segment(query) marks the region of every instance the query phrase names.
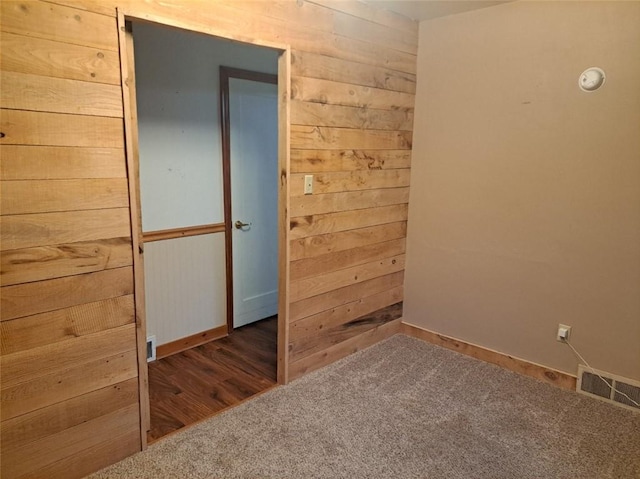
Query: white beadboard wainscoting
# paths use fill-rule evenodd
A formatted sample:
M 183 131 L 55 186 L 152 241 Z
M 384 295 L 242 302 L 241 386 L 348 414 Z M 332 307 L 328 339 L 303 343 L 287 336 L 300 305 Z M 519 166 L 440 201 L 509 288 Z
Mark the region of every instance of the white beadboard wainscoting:
M 207 330 L 226 325 L 226 298 L 224 233 L 211 234 L 150 242 L 145 245 L 145 284 L 147 331 L 148 336 L 155 335 L 159 346 Z

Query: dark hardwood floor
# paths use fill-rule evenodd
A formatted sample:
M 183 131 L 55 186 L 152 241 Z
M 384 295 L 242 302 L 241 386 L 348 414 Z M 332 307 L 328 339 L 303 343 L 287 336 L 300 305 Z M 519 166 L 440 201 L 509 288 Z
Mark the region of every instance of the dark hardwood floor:
M 272 317 L 237 329 L 229 336 L 153 362 L 149 364 L 149 382 L 151 426 L 148 436 L 149 444 L 168 434 L 213 415 L 275 385 L 276 381 L 277 346 L 277 317 Z

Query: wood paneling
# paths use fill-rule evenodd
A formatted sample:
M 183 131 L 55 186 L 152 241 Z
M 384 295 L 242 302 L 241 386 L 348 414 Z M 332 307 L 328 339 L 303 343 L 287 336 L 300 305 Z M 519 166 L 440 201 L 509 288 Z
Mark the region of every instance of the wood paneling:
M 1 362 L 2 369 L 1 404 L 2 477 L 80 477 L 140 449 L 141 439 L 132 265 L 133 257 L 123 131 L 123 99 L 115 18 L 39 1 L 1 3 L 2 54 L 0 60 L 2 88 L 0 100 L 3 109 L 0 117 L 2 242 L 1 271 Z
M 358 209 L 369 209 L 378 208 L 391 205 L 404 204 L 408 203 L 409 188 L 380 188 L 380 189 L 351 192 L 352 191 L 319 195 L 311 195 L 295 197 L 291 197 L 291 213 L 292 217 L 307 215 L 319 215 L 336 212 L 349 211 L 354 209 L 354 205 L 358 205 Z
M 0 68 L 4 71 L 16 72 L 90 82 L 104 83 L 114 85 L 120 85 L 119 62 L 117 53 L 113 51 L 63 43 L 4 32 L 0 36 L 2 43 L 2 50 L 0 60 Z
M 124 148 L 122 119 L 114 118 L 51 113 L 3 109 L 0 113 L 0 132 L 4 134 L 0 141 L 1 145 L 26 145 L 100 147 L 109 148 Z
M 118 50 L 118 44 L 115 18 L 111 18 L 93 13 L 42 2 L 2 0 L 1 5 L 2 31 L 14 33 L 32 37 L 53 40 L 60 42 L 116 51 Z
M 360 18 L 396 29 L 402 31 L 410 33 L 417 36 L 418 32 L 418 22 L 386 9 L 379 9 L 374 7 L 370 4 L 363 2 L 339 1 L 331 0 L 309 0 L 313 3 Z
M 9 250 L 87 241 L 99 240 L 103 238 L 116 238 L 130 236 L 129 216 L 128 208 L 117 208 L 115 209 L 91 210 L 7 216 L 2 217 L 2 230 L 3 238 L 0 246 L 2 250 Z
M 290 319 L 292 323 L 306 317 L 341 306 L 360 299 L 366 297 L 392 289 L 403 284 L 403 272 L 396 272 L 358 283 L 353 283 L 348 286 L 330 291 L 326 293 L 311 297 L 291 304 Z
M 1 180 L 71 179 L 126 178 L 124 150 L 120 148 L 92 148 L 0 145 L 0 155 L 2 159 Z
M 400 204 L 376 208 L 372 208 L 364 210 L 353 210 L 344 212 L 304 216 L 291 219 L 291 225 L 290 238 L 295 239 L 335 232 L 339 232 L 348 230 L 389 223 L 407 220 L 408 208 L 406 204 Z
M 123 178 L 111 179 L 41 180 L 3 181 L 1 185 L 1 207 L 4 215 L 15 215 L 31 213 L 39 213 L 114 208 L 127 208 L 129 203 L 127 180 Z
M 336 82 L 320 79 L 302 77 L 292 78 L 292 98 L 296 100 L 317 103 L 348 106 L 363 108 L 390 110 L 412 110 L 414 105 L 414 94 L 399 92 L 376 88 Z
M 316 195 L 321 194 L 362 190 L 373 190 L 387 188 L 407 187 L 410 183 L 410 169 L 397 169 L 395 170 L 374 170 L 360 171 L 334 172 L 315 174 L 313 180 L 313 188 Z M 304 180 L 305 174 L 291 174 L 291 196 L 304 196 Z
M 323 328 L 323 334 L 319 335 L 318 334 L 307 336 L 302 338 L 292 339 L 290 350 L 292 362 L 310 355 L 326 350 L 351 338 L 356 337 L 365 332 L 402 317 L 402 302 L 373 311 L 349 321 L 345 321 L 339 325 Z
M 91 441 L 91 447 L 84 448 L 85 443 L 77 442 L 78 451 L 57 461 L 50 463 L 38 471 L 38 476 L 50 478 L 82 478 L 95 471 L 126 458 L 131 455 L 133 451 L 139 450 L 141 435 L 139 428 L 135 429 L 127 427 L 127 433 L 116 435 L 120 429 L 114 430 L 112 436 L 105 433 L 100 434 L 101 442 Z M 132 411 L 127 426 L 131 426 L 137 418 Z
M 3 421 L 41 408 L 77 397 L 87 393 L 137 377 L 137 355 L 135 349 L 127 352 L 77 365 L 61 372 L 56 372 L 33 381 L 22 383 L 12 387 L 2 388 L 1 397 L 1 410 Z
M 126 12 L 149 20 L 161 21 L 179 28 L 188 28 L 210 34 L 226 36 L 242 41 L 262 43 L 274 42 L 289 45 L 297 49 L 413 74 L 416 74 L 416 54 L 392 48 L 379 38 L 373 39 L 367 29 L 377 29 L 378 22 L 363 21 L 360 17 L 325 8 L 318 9 L 312 2 L 253 2 L 218 2 L 204 9 L 201 2 L 195 1 L 167 2 L 149 1 L 142 4 L 136 0 L 105 0 L 99 7 L 103 12 L 110 11 L 109 5 L 124 7 Z M 394 28 L 385 28 L 381 33 L 395 43 L 397 38 L 405 37 L 404 43 L 417 44 L 417 34 L 412 33 L 415 23 L 407 19 L 403 22 L 399 17 L 397 23 L 408 27 L 409 31 Z M 89 9 L 95 4 L 95 0 L 56 0 L 57 3 L 63 3 Z M 344 35 L 335 33 L 346 29 L 350 32 Z
M 291 147 L 298 149 L 343 149 L 347 148 L 364 149 L 370 148 L 375 149 L 410 149 L 412 142 L 412 133 L 408 131 L 394 131 L 353 129 L 312 126 L 291 125 Z
M 93 273 L 3 287 L 1 291 L 2 320 L 4 321 L 24 316 L 28 316 L 63 308 L 126 295 L 133 293 L 133 275 L 131 266 L 114 269 Z
M 340 306 L 335 307 L 307 317 L 292 323 L 290 335 L 293 344 L 303 338 L 307 338 L 311 337 L 315 339 L 324 336 L 325 332 L 337 326 L 356 320 L 365 316 L 383 309 L 389 304 L 394 304 L 400 302 L 403 296 L 403 286 L 396 286 L 394 288 L 362 298 Z
M 405 253 L 405 242 L 404 238 L 398 239 L 359 247 L 296 261 L 291 263 L 290 276 L 292 281 L 300 279 L 309 278 L 317 275 L 334 271 L 384 258 L 390 255 L 399 255 Z
M 130 348 L 130 343 L 135 340 L 135 325 L 130 324 L 102 332 L 81 336 L 72 340 L 54 343 L 2 356 L 0 362 L 3 372 L 3 381 L 2 388 L 10 388 L 72 367 L 77 364 L 87 362 L 94 359 L 102 358 L 125 352 Z
M 351 17 L 344 15 L 334 14 L 335 18 L 333 28 L 336 34 L 346 36 L 355 36 L 361 40 L 372 43 L 385 45 L 392 49 L 411 54 L 416 55 L 418 48 L 417 38 L 411 29 L 392 29 L 385 25 L 379 24 L 355 17 Z
M 293 302 L 330 291 L 356 283 L 403 270 L 405 260 L 404 255 L 399 255 L 381 260 L 363 264 L 320 275 L 291 282 L 290 293 L 291 302 Z
M 306 258 L 311 258 L 333 252 L 337 252 L 381 242 L 387 240 L 392 240 L 406 237 L 406 222 L 398 222 L 354 230 L 302 238 L 291 241 L 290 250 L 290 256 L 292 262 Z
M 290 372 L 292 379 L 297 378 L 312 371 L 332 363 L 342 358 L 359 351 L 396 334 L 400 331 L 401 319 L 397 319 L 370 329 L 360 334 L 332 346 L 327 349 L 323 350 L 302 358 L 297 361 L 291 363 Z
M 252 0 L 234 0 L 231 5 L 244 11 L 250 11 L 254 14 L 286 21 L 294 16 L 300 22 L 320 31 L 328 31 L 340 36 L 362 40 L 369 43 L 381 43 L 392 49 L 413 54 L 417 54 L 417 36 L 410 31 L 393 30 L 384 25 L 371 22 L 365 19 L 344 15 L 330 9 L 324 8 L 311 2 L 274 1 L 270 2 L 256 2 Z
M 281 2 L 290 11 L 285 15 L 280 10 L 268 8 L 270 2 L 220 2 L 210 9 L 203 9 L 198 2 L 178 2 L 174 4 L 157 2 L 149 2 L 142 10 L 158 17 L 170 17 L 175 22 L 185 22 L 200 30 L 214 34 L 223 32 L 237 39 L 249 41 L 256 39 L 268 40 L 291 45 L 293 48 L 358 62 L 374 65 L 412 74 L 416 74 L 416 55 L 391 48 L 381 42 L 372 42 L 359 39 L 358 26 L 368 24 L 355 17 L 351 18 L 353 30 L 349 36 L 335 35 L 332 19 L 327 22 L 327 14 L 332 15 L 326 9 L 316 10 L 320 14 L 310 14 L 306 24 L 299 20 L 310 7 L 310 2 Z M 132 11 L 136 11 L 135 0 L 128 2 Z M 343 13 L 332 14 L 345 17 L 343 21 L 348 21 Z M 268 10 L 265 16 L 265 6 Z
M 414 94 L 416 90 L 416 76 L 412 74 L 399 72 L 386 68 L 357 63 L 328 56 L 301 51 L 293 51 L 292 56 L 292 74 L 298 76 L 316 78 L 357 85 L 374 87 Z
M 2 446 L 8 450 L 62 432 L 69 428 L 92 420 L 98 417 L 137 403 L 138 397 L 138 387 L 136 382 L 133 378 L 113 386 L 106 387 L 61 403 L 57 403 L 14 418 L 3 422 L 1 428 Z
M 28 110 L 114 117 L 122 117 L 123 113 L 122 104 L 122 93 L 119 86 L 56 78 L 13 72 L 3 72 L 0 77 L 3 86 L 0 95 L 0 102 L 4 108 Z
M 0 324 L 2 337 L 2 355 L 8 354 L 59 342 L 129 324 L 135 322 L 135 317 L 133 305 L 133 295 L 126 295 L 69 307 L 12 320 L 4 321 Z
M 44 0 L 50 3 L 61 5 L 70 6 L 79 9 L 102 14 L 114 17 L 116 16 L 116 6 L 117 2 L 104 0 Z
M 134 289 L 133 268 L 143 265 L 136 186 L 126 181 L 136 177 L 134 62 L 125 56 L 131 42 L 118 33 L 116 11 L 138 18 L 285 50 L 279 62 L 279 96 L 290 99 L 280 111 L 280 228 L 280 290 L 285 292 L 280 306 L 278 362 L 283 383 L 398 332 L 399 322 L 388 308 L 402 301 L 404 259 L 418 36 L 418 23 L 363 2 L 306 1 L 234 2 L 103 0 L 1 1 L 2 77 L 0 132 L 2 195 L 2 403 L 3 477 L 80 477 L 139 450 L 146 443 L 138 428 L 145 425 L 146 364 L 136 348 L 144 348 L 144 284 L 138 279 Z M 302 195 L 303 174 L 315 174 L 315 195 Z M 131 111 L 126 132 L 128 163 L 125 159 L 124 105 Z
M 348 128 L 379 129 L 388 130 L 411 130 L 413 123 L 413 113 L 405 110 L 364 109 L 359 107 L 333 105 L 317 102 L 294 101 L 292 105 L 292 123 L 300 125 L 311 125 Z
M 89 242 L 85 242 L 29 248 L 5 251 L 1 256 L 1 267 L 0 284 L 4 286 L 98 271 L 132 265 L 131 238 L 113 238 Z
M 103 442 L 105 437 L 116 437 L 128 432 L 135 431 L 135 423 L 139 414 L 138 405 L 134 403 L 123 408 L 98 417 L 90 421 L 77 425 L 58 433 L 6 451 L 7 455 L 10 459 L 2 461 L 3 476 L 5 473 L 10 477 L 19 477 L 40 472 L 60 457 L 67 457 L 79 450 L 93 447 Z M 98 430 L 102 434 L 95 434 Z
M 343 150 L 297 149 L 291 151 L 291 173 L 305 172 L 309 173 L 335 171 L 370 170 L 409 168 L 411 159 L 411 150 Z

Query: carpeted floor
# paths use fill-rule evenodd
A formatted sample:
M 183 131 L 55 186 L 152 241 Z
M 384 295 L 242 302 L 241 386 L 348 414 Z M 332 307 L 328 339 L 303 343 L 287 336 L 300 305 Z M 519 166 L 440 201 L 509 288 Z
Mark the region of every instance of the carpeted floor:
M 493 479 L 560 478 L 640 478 L 640 415 L 572 392 L 568 392 L 406 336 L 399 335 L 283 387 L 279 387 L 240 406 L 150 446 L 147 450 L 90 477 L 95 478 L 441 478 L 452 479 L 489 478 Z

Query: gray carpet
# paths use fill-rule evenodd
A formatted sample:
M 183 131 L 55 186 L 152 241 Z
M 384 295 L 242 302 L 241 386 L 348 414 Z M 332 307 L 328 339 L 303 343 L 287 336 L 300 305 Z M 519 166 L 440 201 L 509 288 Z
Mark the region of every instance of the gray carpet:
M 283 387 L 279 387 L 236 408 L 150 446 L 147 450 L 90 477 L 95 478 L 492 478 L 640 478 L 640 415 L 572 392 L 565 391 L 403 335 L 398 335 Z

